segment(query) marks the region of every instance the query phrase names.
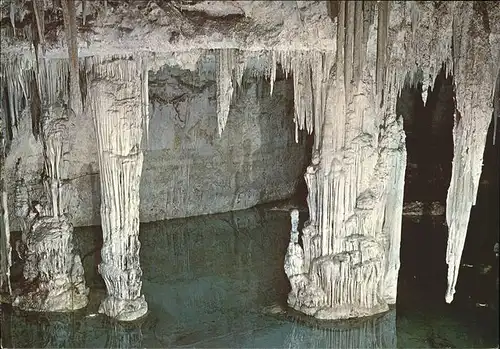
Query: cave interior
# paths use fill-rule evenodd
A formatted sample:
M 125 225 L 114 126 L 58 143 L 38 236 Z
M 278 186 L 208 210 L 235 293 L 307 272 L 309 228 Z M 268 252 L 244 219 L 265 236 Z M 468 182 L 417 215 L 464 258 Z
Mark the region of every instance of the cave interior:
M 176 1 L 0 0 L 0 124 L 1 254 L 2 347 L 371 347 L 498 347 L 499 136 L 500 98 L 500 3 L 495 1 L 446 2 L 442 1 Z

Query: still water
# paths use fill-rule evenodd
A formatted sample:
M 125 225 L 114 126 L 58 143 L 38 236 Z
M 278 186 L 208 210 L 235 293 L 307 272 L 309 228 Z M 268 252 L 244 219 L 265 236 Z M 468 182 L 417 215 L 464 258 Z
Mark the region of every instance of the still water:
M 140 347 L 255 348 L 446 348 L 498 347 L 498 317 L 489 292 L 474 291 L 478 286 L 487 289 L 490 285 L 489 279 L 479 279 L 475 273 L 464 273 L 458 286 L 457 301 L 451 305 L 444 304 L 445 267 L 444 260 L 444 242 L 421 246 L 426 236 L 433 236 L 435 241 L 446 241 L 446 229 L 441 222 L 416 222 L 405 218 L 403 226 L 402 264 L 397 307 L 381 316 L 354 323 L 344 323 L 327 327 L 272 312 L 285 304 L 289 286 L 283 270 L 283 261 L 289 237 L 290 221 L 288 212 L 270 210 L 269 206 L 263 205 L 255 208 L 229 213 L 141 224 L 141 263 L 143 271 L 143 291 L 150 307 L 148 317 L 131 324 L 119 324 L 97 313 L 98 304 L 105 292 L 104 284 L 97 272 L 101 239 L 100 227 L 75 228 L 75 239 L 86 270 L 87 285 L 91 288 L 91 301 L 87 308 L 72 314 L 42 314 L 24 313 L 6 306 L 2 306 L 2 343 L 4 347 L 71 348 L 136 348 Z M 476 307 L 477 302 L 489 303 L 487 307 Z

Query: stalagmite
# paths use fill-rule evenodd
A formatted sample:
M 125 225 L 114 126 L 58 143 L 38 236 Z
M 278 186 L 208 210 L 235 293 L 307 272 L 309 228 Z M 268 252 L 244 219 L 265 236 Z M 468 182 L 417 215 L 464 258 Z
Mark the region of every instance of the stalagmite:
M 445 297 L 447 303 L 453 302 L 462 253 L 467 232 L 471 208 L 475 204 L 482 167 L 483 156 L 487 133 L 493 111 L 492 97 L 495 86 L 495 77 L 498 63 L 493 61 L 493 57 L 489 43 L 489 34 L 483 23 L 481 16 L 474 2 L 460 2 L 455 5 L 453 35 L 453 73 L 456 89 L 456 108 L 453 132 L 454 148 L 454 154 L 452 166 L 452 175 L 446 203 L 446 218 L 449 231 L 446 255 L 446 261 L 448 265 L 448 285 Z M 483 62 L 483 68 L 479 69 L 470 62 Z
M 13 305 L 26 310 L 37 311 L 70 311 L 85 307 L 88 302 L 88 290 L 85 285 L 84 272 L 80 257 L 73 251 L 73 228 L 62 207 L 61 196 L 61 162 L 68 110 L 58 106 L 50 106 L 45 112 L 42 131 L 42 138 L 44 146 L 45 172 L 44 181 L 45 194 L 48 198 L 49 205 L 45 206 L 41 203 L 31 204 L 24 187 L 20 181 L 16 198 L 17 214 L 24 222 L 22 241 L 25 247 L 21 254 L 25 261 L 23 272 L 26 285 L 16 291 Z
M 234 90 L 232 80 L 233 71 L 235 64 L 234 49 L 220 49 L 218 58 L 217 91 L 217 108 L 218 128 L 219 136 L 221 135 L 226 124 L 230 108 L 232 96 Z
M 62 5 L 67 47 L 68 49 L 68 54 L 70 78 L 70 83 L 69 87 L 70 93 L 70 107 L 76 115 L 80 115 L 82 108 L 82 104 L 80 88 L 79 75 L 78 44 L 77 36 L 76 13 L 74 0 L 61 0 L 61 5 Z
M 87 58 L 86 65 L 88 76 L 88 91 L 86 103 L 94 122 L 98 147 L 101 190 L 101 215 L 103 235 L 102 260 L 99 271 L 105 282 L 108 294 L 101 304 L 98 311 L 119 320 L 126 321 L 134 320 L 146 314 L 148 308 L 144 297 L 141 293 L 142 283 L 139 256 L 140 243 L 138 239 L 139 229 L 139 189 L 143 160 L 141 141 L 144 124 L 147 120 L 144 114 L 143 89 L 142 84 L 146 79 L 140 77 L 146 71 L 140 58 L 132 59 L 116 57 L 108 58 Z
M 296 115 L 299 128 L 315 132 L 315 144 L 312 163 L 305 175 L 308 191 L 309 221 L 305 223 L 302 235 L 303 246 L 298 245 L 292 228 L 292 237 L 285 261 L 285 270 L 293 287 L 287 302 L 291 307 L 319 319 L 333 319 L 366 316 L 385 311 L 396 299 L 404 178 L 406 158 L 402 120 L 395 115 L 395 103 L 398 91 L 396 74 L 389 70 L 391 79 L 386 78 L 390 59 L 387 55 L 389 5 L 385 3 L 378 3 L 378 29 L 375 33 L 364 20 L 373 21 L 370 7 L 362 8 L 351 2 L 339 2 L 337 18 L 337 52 L 309 53 L 304 52 L 277 54 L 278 60 L 284 68 L 293 71 Z M 377 35 L 376 52 L 359 52 L 367 49 L 367 40 L 374 40 L 373 35 Z

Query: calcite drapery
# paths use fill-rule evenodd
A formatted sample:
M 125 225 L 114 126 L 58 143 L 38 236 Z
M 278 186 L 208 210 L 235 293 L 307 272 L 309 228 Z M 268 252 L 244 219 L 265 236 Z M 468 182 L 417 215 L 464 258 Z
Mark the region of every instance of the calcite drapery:
M 24 249 L 22 253 L 25 263 L 23 271 L 24 279 L 28 285 L 17 291 L 13 304 L 23 309 L 35 311 L 70 311 L 85 307 L 88 302 L 88 290 L 85 285 L 84 272 L 79 255 L 74 252 L 73 245 L 73 228 L 61 205 L 61 162 L 68 110 L 61 106 L 49 106 L 44 116 L 42 132 L 45 164 L 44 188 L 49 204 L 45 206 L 39 203 L 30 204 L 29 197 L 23 182 L 19 181 L 16 194 L 17 214 L 24 222 L 24 226 L 22 240 Z
M 141 59 L 127 59 L 112 57 L 108 59 L 88 58 L 86 62 L 88 75 L 87 107 L 93 117 L 98 145 L 101 189 L 101 213 L 103 236 L 102 259 L 99 270 L 105 282 L 108 294 L 106 299 L 102 301 L 99 311 L 119 320 L 127 321 L 136 319 L 146 314 L 148 308 L 144 297 L 141 293 L 142 283 L 139 256 L 140 243 L 138 239 L 139 229 L 139 189 L 143 160 L 141 145 L 144 118 L 142 75 L 147 72 Z
M 10 230 L 6 178 L 5 164 L 6 150 L 6 145 L 5 138 L 6 128 L 4 124 L 4 116 L 0 108 L 0 190 L 0 269 L 0 294 L 5 293 L 10 295 L 12 292 L 10 276 L 11 258 Z
M 388 56 L 386 50 L 389 6 L 386 2 L 362 7 L 358 3 L 340 1 L 337 19 L 337 52 L 322 52 L 277 55 L 286 69 L 288 65 L 294 73 L 296 120 L 300 128 L 316 132 L 312 164 L 307 169 L 305 177 L 308 188 L 308 204 L 310 217 L 303 230 L 303 254 L 295 252 L 296 259 L 303 258 L 303 274 L 290 276 L 292 288 L 288 301 L 291 307 L 320 319 L 331 319 L 367 316 L 387 310 L 396 300 L 404 177 L 406 158 L 402 120 L 395 115 L 397 89 L 394 79 L 386 79 Z M 374 20 L 374 13 L 378 13 L 378 31 L 369 30 Z M 367 51 L 367 42 L 376 40 L 378 44 Z

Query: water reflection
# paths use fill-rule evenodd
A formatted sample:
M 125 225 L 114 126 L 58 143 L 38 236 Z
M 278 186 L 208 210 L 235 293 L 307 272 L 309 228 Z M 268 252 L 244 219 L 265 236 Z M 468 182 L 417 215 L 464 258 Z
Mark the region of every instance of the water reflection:
M 374 348 L 397 348 L 396 323 L 396 311 L 393 309 L 384 314 L 366 319 L 356 321 L 356 323 L 351 325 L 340 325 L 336 328 L 321 328 L 311 329 L 310 326 L 294 326 L 287 337 L 284 347 L 291 348 Z
M 116 323 L 97 313 L 99 302 L 105 294 L 104 286 L 96 270 L 99 259 L 100 228 L 74 229 L 85 268 L 87 283 L 92 288 L 89 306 L 81 311 L 70 314 L 37 314 L 14 311 L 8 307 L 2 306 L 2 347 L 104 348 L 156 348 L 160 347 L 245 348 L 371 348 L 420 347 L 490 347 L 496 345 L 493 328 L 499 323 L 491 321 L 493 316 L 485 316 L 484 309 L 464 312 L 442 303 L 442 294 L 438 294 L 438 303 L 429 303 L 429 299 L 416 292 L 416 284 L 407 283 L 399 286 L 398 307 L 380 316 L 352 323 L 338 323 L 329 327 L 287 314 L 279 314 L 286 301 L 289 285 L 283 269 L 283 261 L 289 237 L 289 216 L 287 212 L 271 211 L 264 206 L 253 209 L 229 213 L 145 224 L 141 225 L 141 264 L 143 271 L 143 291 L 149 304 L 150 312 L 145 319 L 129 324 Z M 412 275 L 402 275 L 401 280 L 413 280 Z M 407 266 L 403 271 L 415 272 Z M 274 313 L 264 309 L 277 309 Z
M 29 347 L 50 348 L 74 348 L 83 347 L 85 342 L 83 334 L 81 330 L 82 325 L 81 316 L 67 313 L 41 313 L 21 312 L 5 306 L 2 309 L 2 345 L 5 349 L 14 347 L 21 348 Z
M 142 333 L 141 326 L 136 324 L 126 324 L 114 322 L 111 325 L 108 331 L 108 335 L 106 343 L 105 348 L 143 348 L 142 343 L 143 337 Z

